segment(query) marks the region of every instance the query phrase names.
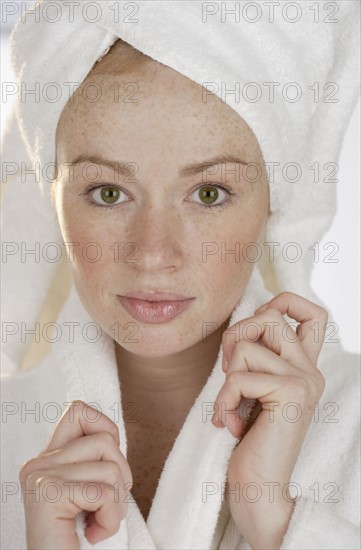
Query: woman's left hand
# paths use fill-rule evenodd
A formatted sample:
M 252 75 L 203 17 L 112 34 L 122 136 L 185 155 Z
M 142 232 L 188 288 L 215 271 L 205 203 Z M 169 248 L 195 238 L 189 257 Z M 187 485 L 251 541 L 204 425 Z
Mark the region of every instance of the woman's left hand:
M 231 456 L 228 467 L 226 491 L 226 500 L 233 518 L 240 531 L 252 549 L 279 549 L 289 524 L 295 502 L 288 493 L 288 484 L 313 415 L 314 408 L 324 391 L 325 379 L 317 368 L 317 361 L 324 341 L 328 314 L 325 309 L 294 293 L 283 292 L 255 311 L 254 315 L 227 328 L 223 334 L 223 369 L 227 378 L 216 398 L 214 411 L 234 436 L 240 439 Z M 286 315 L 300 323 L 295 332 L 282 315 Z M 236 411 L 237 405 L 244 414 L 244 420 L 240 419 Z M 247 409 L 256 404 L 247 420 Z M 222 422 L 213 420 L 215 426 L 223 426 Z

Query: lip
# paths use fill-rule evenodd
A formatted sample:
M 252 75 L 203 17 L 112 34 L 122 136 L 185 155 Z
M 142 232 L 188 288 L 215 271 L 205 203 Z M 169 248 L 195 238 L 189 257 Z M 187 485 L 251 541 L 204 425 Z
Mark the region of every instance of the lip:
M 186 296 L 178 293 L 174 293 L 169 291 L 159 291 L 161 290 L 153 291 L 140 291 L 142 290 L 128 293 L 120 296 L 128 298 L 135 298 L 140 300 L 153 301 L 165 301 L 169 302 L 174 301 L 180 301 L 192 299 L 193 297 Z
M 118 295 L 117 298 L 120 303 L 129 314 L 135 319 L 143 323 L 156 324 L 165 323 L 177 317 L 184 311 L 189 308 L 195 299 L 196 298 L 192 298 L 177 300 L 159 300 L 159 294 L 157 297 L 158 299 L 153 301 L 140 299 L 129 296 L 122 296 Z

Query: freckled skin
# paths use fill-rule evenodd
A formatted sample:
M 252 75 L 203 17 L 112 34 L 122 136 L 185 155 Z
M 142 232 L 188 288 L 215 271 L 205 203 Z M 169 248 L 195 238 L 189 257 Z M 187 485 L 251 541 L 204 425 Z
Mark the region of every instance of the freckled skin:
M 149 422 L 141 418 L 143 424 L 136 424 L 131 426 L 126 426 L 127 440 L 127 459 L 131 467 L 133 479 L 133 483 L 131 492 L 145 519 L 147 519 L 150 509 L 157 487 L 159 479 L 171 446 L 180 430 L 182 424 L 169 428 L 164 428 L 164 423 L 160 421 Z
M 169 323 L 153 325 L 137 323 L 136 343 L 122 341 L 130 333 L 120 330 L 119 344 L 127 350 L 145 357 L 156 357 L 170 355 L 190 347 L 202 340 L 202 322 L 224 323 L 241 297 L 253 267 L 252 263 L 228 254 L 222 262 L 221 244 L 231 251 L 239 241 L 241 250 L 246 243 L 258 241 L 266 224 L 269 207 L 268 185 L 266 177 L 252 184 L 241 178 L 238 183 L 230 171 L 235 165 L 220 165 L 216 174 L 206 180 L 202 174 L 181 179 L 176 174 L 179 166 L 225 152 L 238 154 L 247 161 L 262 164 L 262 157 L 255 136 L 243 120 L 216 96 L 208 96 L 207 102 L 202 101 L 201 87 L 170 68 L 161 66 L 160 70 L 144 75 L 144 71 L 117 76 L 90 74 L 87 79 L 100 84 L 102 91 L 101 101 L 94 103 L 84 100 L 79 88 L 75 95 L 75 102 L 66 106 L 59 123 L 57 139 L 57 159 L 59 164 L 73 160 L 78 154 L 97 153 L 115 161 L 120 160 L 134 163 L 140 168 L 135 175 L 137 183 L 128 183 L 121 175 L 118 184 L 133 200 L 107 210 L 91 205 L 78 193 L 85 191 L 88 183 L 81 176 L 81 166 L 75 169 L 75 183 L 66 182 L 66 173 L 57 186 L 56 205 L 64 240 L 81 243 L 75 250 L 75 260 L 71 265 L 77 290 L 84 305 L 95 320 L 114 338 L 114 333 L 110 328 L 116 320 L 122 328 L 127 322 L 136 322 L 117 303 L 115 295 L 149 286 L 155 288 L 170 289 L 198 298 L 192 308 Z M 209 212 L 200 205 L 201 199 L 193 192 L 193 204 L 184 200 L 198 184 L 221 183 L 227 180 L 233 188 L 232 204 Z M 116 80 L 121 91 L 128 82 L 136 82 L 138 103 L 114 101 L 114 92 L 110 90 Z M 102 252 L 101 260 L 93 263 L 80 253 L 86 243 L 97 242 Z M 218 244 L 219 252 L 202 261 L 202 245 L 209 242 Z M 102 166 L 102 179 L 98 184 L 117 181 L 112 171 Z M 114 261 L 114 252 L 109 247 L 119 241 L 120 261 Z M 88 251 L 88 258 L 94 258 L 96 251 L 92 246 Z M 218 202 L 227 196 L 221 190 Z M 135 257 L 139 262 L 121 261 Z M 134 243 L 123 251 L 124 243 Z M 122 194 L 118 200 L 127 200 Z
M 137 407 L 136 423 L 126 422 L 128 461 L 132 471 L 135 489 L 132 493 L 146 520 L 164 463 L 189 411 L 211 372 L 218 354 L 222 333 L 249 280 L 254 264 L 242 258 L 242 249 L 247 243 L 262 242 L 269 213 L 269 190 L 265 169 L 260 180 L 254 183 L 233 174 L 235 165 L 223 165 L 210 177 L 207 173 L 181 178 L 176 174 L 180 166 L 204 160 L 216 155 L 230 153 L 264 167 L 262 155 L 253 132 L 239 116 L 216 96 L 208 96 L 207 102 L 202 100 L 202 87 L 171 69 L 153 61 L 150 67 L 118 76 L 99 74 L 94 69 L 85 81 L 97 82 L 103 91 L 100 101 L 94 103 L 84 100 L 81 86 L 62 112 L 57 131 L 57 161 L 60 166 L 82 154 L 99 154 L 111 160 L 135 163 L 137 169 L 134 183 L 103 167 L 98 185 L 117 183 L 123 192 L 116 202 L 125 201 L 120 205 L 107 209 L 89 204 L 83 195 L 90 183 L 83 177 L 84 165 L 76 167 L 74 181 L 70 182 L 65 168 L 56 187 L 55 206 L 64 241 L 79 243 L 74 249 L 74 260 L 70 264 L 81 301 L 91 316 L 115 341 L 116 359 L 120 376 L 123 410 L 129 402 Z M 134 320 L 117 302 L 116 295 L 149 287 L 173 291 L 197 298 L 191 308 L 167 324 L 146 324 Z M 224 208 L 209 210 L 204 208 L 196 189 L 209 184 L 229 184 L 234 194 Z M 83 248 L 94 241 L 102 253 L 99 261 L 89 262 Z M 203 243 L 216 243 L 219 252 L 202 260 Z M 135 83 L 138 102 L 129 102 L 129 83 Z M 239 257 L 233 254 L 221 255 L 221 249 L 234 250 L 239 242 Z M 114 82 L 119 84 L 120 102 L 114 102 Z M 215 323 L 205 339 L 204 323 Z M 95 258 L 95 246 L 88 248 L 88 259 Z M 220 190 L 217 202 L 223 202 L 228 196 Z M 118 242 L 119 259 L 115 261 L 114 244 Z M 112 328 L 116 322 L 120 328 L 118 335 Z M 94 178 L 94 167 L 87 175 Z

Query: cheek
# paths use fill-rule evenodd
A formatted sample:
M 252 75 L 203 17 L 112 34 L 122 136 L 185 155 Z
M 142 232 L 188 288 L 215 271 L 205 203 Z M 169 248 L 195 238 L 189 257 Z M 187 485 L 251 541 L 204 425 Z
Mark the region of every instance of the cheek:
M 239 298 L 255 265 L 262 255 L 262 250 L 258 241 L 261 230 L 260 220 L 255 218 L 251 219 L 249 215 L 229 217 L 227 221 L 223 219 L 223 224 L 217 224 L 209 228 L 208 238 L 204 238 L 200 244 L 202 261 L 197 264 L 201 274 L 205 292 L 227 310 L 231 309 Z
M 122 227 L 115 228 L 104 222 L 104 218 L 93 219 L 89 219 L 89 212 L 85 212 L 80 209 L 77 210 L 73 207 L 68 207 L 64 205 L 59 218 L 60 226 L 64 241 L 67 243 L 67 250 L 71 268 L 75 276 L 84 280 L 85 285 L 94 287 L 99 282 L 108 279 L 116 269 L 122 259 L 123 250 L 126 239 L 123 233 Z
M 242 280 L 245 279 L 254 265 L 253 259 L 257 254 L 257 243 L 250 243 L 248 239 L 234 237 L 230 238 L 224 237 L 209 244 L 203 256 L 202 267 L 203 274 L 208 281 L 210 287 L 217 290 L 217 294 L 222 295 L 221 289 L 229 291 L 233 287 L 236 293 L 238 287 L 233 285 L 238 281 L 241 285 Z
M 255 263 L 261 252 L 259 241 L 261 230 L 261 226 L 258 219 L 251 220 L 248 215 L 247 218 L 237 217 L 232 217 L 225 221 L 217 227 L 209 227 L 208 239 L 203 239 L 200 245 L 202 252 L 202 264 L 205 265 L 209 264 L 209 271 L 216 270 L 221 270 L 226 276 L 243 269 L 244 264 Z

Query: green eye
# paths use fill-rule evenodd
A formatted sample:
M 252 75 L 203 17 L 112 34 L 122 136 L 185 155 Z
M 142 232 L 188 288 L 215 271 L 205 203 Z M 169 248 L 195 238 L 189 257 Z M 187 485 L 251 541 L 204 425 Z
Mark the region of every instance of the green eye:
M 217 188 L 213 186 L 205 186 L 199 189 L 199 198 L 205 202 L 207 204 L 213 204 L 213 202 L 217 200 L 219 193 Z
M 114 187 L 105 187 L 100 190 L 100 194 L 101 198 L 105 202 L 109 204 L 113 204 L 119 197 L 119 189 L 118 189 Z
M 231 203 L 232 199 L 231 196 L 236 194 L 229 189 L 219 184 L 213 185 L 204 185 L 193 191 L 192 195 L 198 194 L 192 200 L 204 208 L 209 210 L 214 209 L 219 209 Z M 90 188 L 79 195 L 85 195 L 87 201 L 91 204 L 98 207 L 109 208 L 116 206 L 129 201 L 126 193 L 116 186 L 112 185 L 104 185 L 102 186 Z M 222 202 L 215 203 L 220 198 Z M 120 196 L 124 194 L 124 198 Z
M 121 198 L 121 194 L 126 196 L 122 190 L 115 186 L 112 185 L 102 186 L 91 189 L 84 194 L 91 197 L 91 203 L 96 205 L 104 207 L 116 205 L 120 204 L 127 201 L 121 200 L 118 199 Z
M 202 207 L 208 209 L 208 210 L 221 208 L 231 202 L 231 196 L 235 193 L 219 184 L 215 184 L 213 185 L 204 185 L 195 190 L 190 196 L 195 195 L 193 200 Z M 216 203 L 217 199 L 221 199 L 223 201 Z

